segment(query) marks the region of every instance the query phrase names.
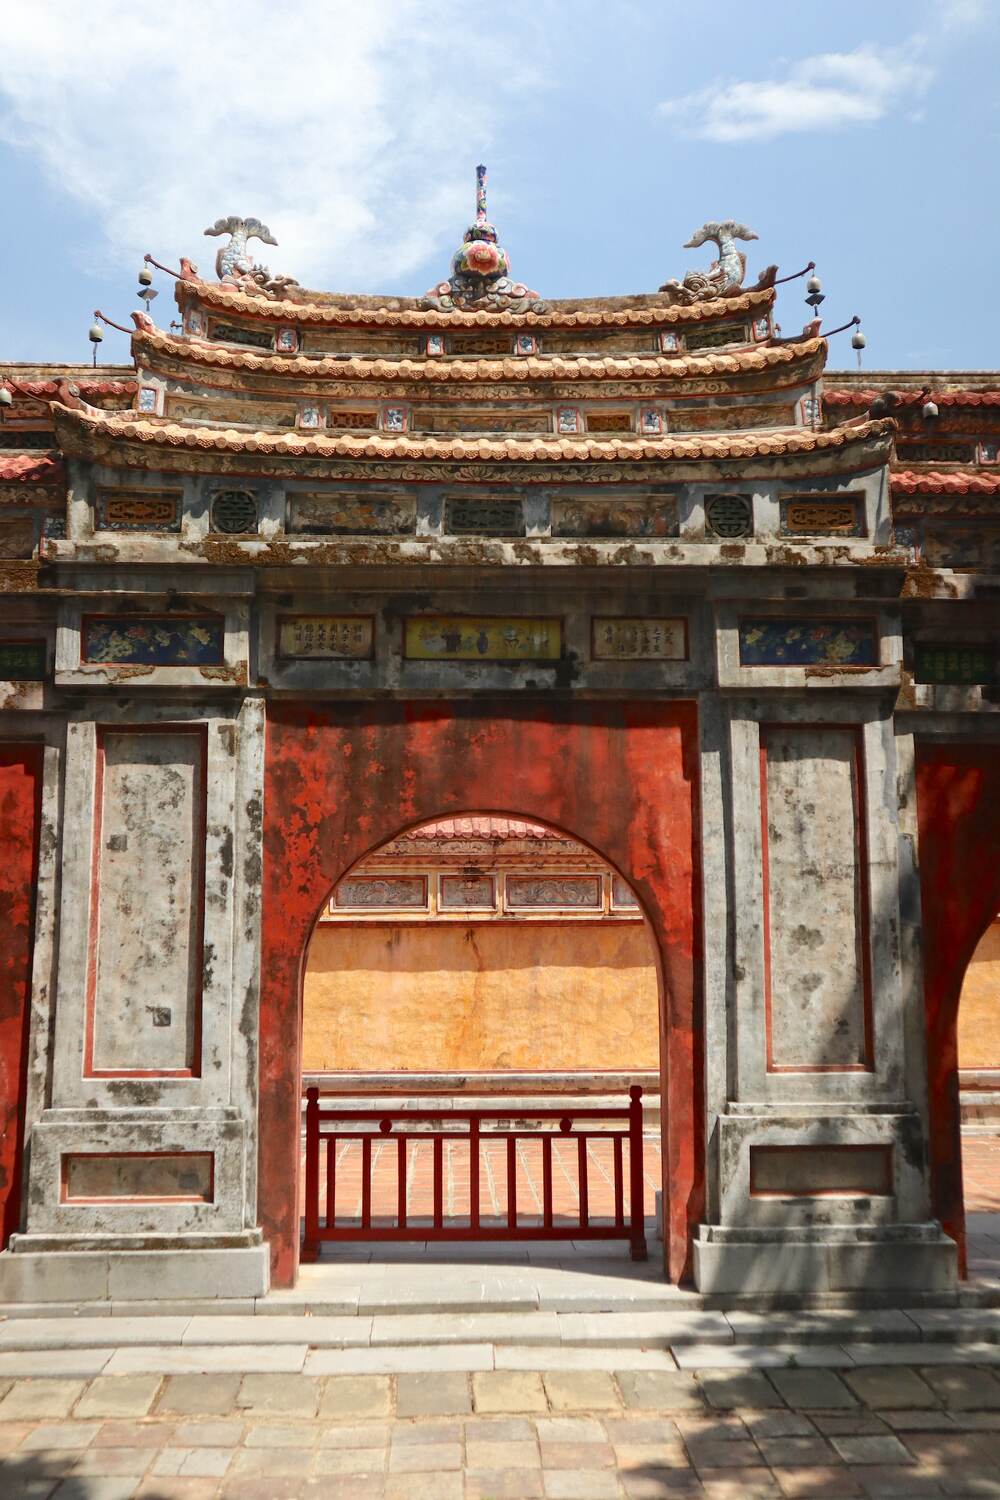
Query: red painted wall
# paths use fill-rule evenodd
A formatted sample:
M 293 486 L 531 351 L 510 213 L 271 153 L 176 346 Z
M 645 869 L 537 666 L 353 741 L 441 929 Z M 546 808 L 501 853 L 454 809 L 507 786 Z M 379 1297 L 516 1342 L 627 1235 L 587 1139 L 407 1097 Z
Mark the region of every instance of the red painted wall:
M 676 1281 L 688 1273 L 691 1227 L 702 1215 L 704 1145 L 700 1099 L 702 1037 L 696 832 L 697 728 L 693 704 L 515 704 L 499 701 L 367 705 L 325 710 L 276 703 L 269 710 L 265 782 L 262 984 L 260 1030 L 260 1221 L 271 1246 L 274 1284 L 292 1285 L 297 1270 L 299 1229 L 296 1193 L 300 1119 L 301 990 L 305 951 L 316 918 L 334 883 L 361 857 L 408 826 L 442 816 L 482 811 L 541 819 L 590 845 L 630 881 L 648 913 L 660 962 L 665 1177 L 667 1186 L 666 1274 Z
M 34 901 L 37 870 L 40 802 L 42 777 L 42 747 L 34 745 L 0 744 L 0 1249 L 19 1226 L 26 1075 L 26 1057 L 34 927 Z
M 965 1271 L 965 1229 L 962 1182 L 957 1044 L 958 1003 L 966 968 L 980 937 L 1000 906 L 1000 745 L 924 744 L 917 748 L 917 796 L 930 1109 L 930 1149 L 934 1213 L 959 1245 L 961 1269 Z

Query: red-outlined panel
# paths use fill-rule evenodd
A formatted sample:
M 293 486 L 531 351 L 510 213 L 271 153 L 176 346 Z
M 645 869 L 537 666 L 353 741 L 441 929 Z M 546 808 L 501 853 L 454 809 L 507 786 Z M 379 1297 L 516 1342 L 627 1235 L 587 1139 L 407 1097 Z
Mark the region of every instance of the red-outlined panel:
M 205 847 L 207 808 L 207 724 L 142 724 L 100 725 L 97 730 L 89 929 L 88 938 L 84 1059 L 83 1075 L 92 1078 L 192 1078 L 201 1076 L 205 891 Z M 101 841 L 104 805 L 105 742 L 114 735 L 173 737 L 190 734 L 198 739 L 198 774 L 194 798 L 195 815 L 193 833 L 197 854 L 191 897 L 196 916 L 190 965 L 195 987 L 188 1067 L 173 1069 L 124 1068 L 99 1068 L 94 1065 L 95 1010 L 99 953 Z
M 762 869 L 762 901 L 766 1050 L 767 1072 L 778 1074 L 794 1073 L 869 1072 L 873 1070 L 874 1040 L 872 994 L 867 807 L 864 779 L 863 731 L 862 725 L 819 722 L 782 723 L 760 724 L 759 766 Z M 798 731 L 821 731 L 849 736 L 853 745 L 852 766 L 855 813 L 854 823 L 857 938 L 862 984 L 862 1028 L 863 1056 L 858 1062 L 782 1064 L 775 1062 L 773 1040 L 773 1012 L 770 881 L 768 822 L 767 753 L 769 732 L 792 733 Z
M 215 1203 L 215 1158 L 212 1151 L 109 1151 L 105 1152 L 71 1152 L 62 1154 L 60 1162 L 60 1202 L 72 1205 L 131 1203 Z M 187 1160 L 207 1163 L 207 1185 L 205 1193 L 175 1194 L 152 1194 L 148 1193 L 96 1195 L 90 1194 L 71 1194 L 69 1190 L 70 1163 L 81 1161 L 118 1161 L 123 1159 L 142 1161 L 171 1160 Z

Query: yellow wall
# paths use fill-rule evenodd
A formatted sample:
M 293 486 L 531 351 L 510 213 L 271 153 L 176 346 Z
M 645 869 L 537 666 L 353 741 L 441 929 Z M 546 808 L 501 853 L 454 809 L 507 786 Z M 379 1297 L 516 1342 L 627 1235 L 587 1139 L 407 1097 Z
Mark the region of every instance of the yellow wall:
M 966 972 L 960 999 L 958 1019 L 958 1053 L 960 1069 L 1000 1069 L 1000 921 L 993 923 L 980 941 Z
M 414 1071 L 656 1068 L 659 1060 L 657 984 L 650 940 L 644 924 L 615 922 L 550 925 L 481 922 L 318 926 L 310 944 L 304 987 L 304 1070 Z

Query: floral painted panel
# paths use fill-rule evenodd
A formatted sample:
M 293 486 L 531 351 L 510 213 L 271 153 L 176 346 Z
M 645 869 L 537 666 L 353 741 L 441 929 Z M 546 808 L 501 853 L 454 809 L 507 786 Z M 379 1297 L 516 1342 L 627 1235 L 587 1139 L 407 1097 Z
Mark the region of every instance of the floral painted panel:
M 81 658 L 84 662 L 155 666 L 188 666 L 219 665 L 223 662 L 224 625 L 221 619 L 210 617 L 193 618 L 145 617 L 84 618 Z
M 743 666 L 793 666 L 816 665 L 836 667 L 878 666 L 878 646 L 875 625 L 870 621 L 765 618 L 740 620 L 739 625 L 740 661 Z

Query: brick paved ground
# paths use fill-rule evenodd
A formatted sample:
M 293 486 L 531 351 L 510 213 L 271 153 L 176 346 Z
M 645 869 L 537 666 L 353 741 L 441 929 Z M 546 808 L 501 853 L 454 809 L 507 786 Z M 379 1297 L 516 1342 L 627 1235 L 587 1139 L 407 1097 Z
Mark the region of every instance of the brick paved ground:
M 1000 1212 L 1000 1135 L 967 1134 L 963 1135 L 962 1148 L 963 1174 L 967 1212 Z
M 885 1365 L 853 1369 L 547 1370 L 417 1371 L 413 1374 L 315 1377 L 298 1374 L 124 1375 L 85 1379 L 0 1379 L 0 1495 L 18 1500 L 272 1500 L 529 1500 L 652 1500 L 656 1497 L 699 1496 L 707 1500 L 744 1500 L 748 1497 L 1000 1496 L 1000 1379 L 991 1367 Z

